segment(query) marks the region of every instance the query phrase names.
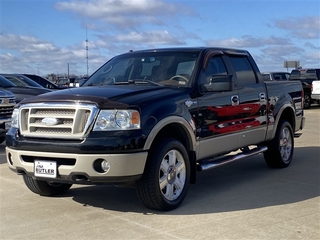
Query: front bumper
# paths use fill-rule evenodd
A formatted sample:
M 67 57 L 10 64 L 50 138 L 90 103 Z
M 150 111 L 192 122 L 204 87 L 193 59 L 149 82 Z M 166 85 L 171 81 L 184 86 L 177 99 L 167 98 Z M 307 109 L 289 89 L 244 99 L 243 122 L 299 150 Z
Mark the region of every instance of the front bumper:
M 6 147 L 6 156 L 9 168 L 13 171 L 19 174 L 25 174 L 34 178 L 34 160 L 45 160 L 56 161 L 57 165 L 57 177 L 53 179 L 37 178 L 38 179 L 59 182 L 85 184 L 106 183 L 113 183 L 115 184 L 135 181 L 140 178 L 143 172 L 147 157 L 147 152 L 130 153 L 122 154 L 74 154 L 49 152 L 33 151 L 26 151 L 13 149 L 9 147 Z M 101 161 L 101 159 L 107 160 L 110 165 L 109 171 L 102 173 L 97 171 L 94 166 L 96 161 Z

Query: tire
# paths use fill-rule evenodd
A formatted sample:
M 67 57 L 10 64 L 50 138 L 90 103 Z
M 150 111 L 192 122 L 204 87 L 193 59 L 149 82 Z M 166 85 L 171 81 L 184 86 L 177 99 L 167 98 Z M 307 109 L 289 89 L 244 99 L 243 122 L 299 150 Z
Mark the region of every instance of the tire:
M 23 175 L 23 179 L 27 187 L 33 192 L 42 196 L 51 196 L 60 195 L 64 193 L 69 190 L 72 185 L 73 184 L 68 184 L 52 182 L 43 181 L 35 179 L 26 175 Z
M 311 105 L 311 100 L 312 102 L 311 98 L 311 95 L 309 94 L 305 94 L 304 99 L 304 109 L 309 109 Z
M 2 144 L 6 139 L 6 137 L 4 136 L 2 137 L 0 137 L 0 144 Z
M 269 167 L 276 168 L 284 168 L 289 166 L 291 162 L 293 157 L 294 147 L 294 138 L 293 131 L 291 126 L 287 121 L 283 121 L 283 122 L 279 124 L 275 137 L 272 141 L 271 140 L 267 146 L 268 146 L 268 150 L 264 153 L 264 157 L 265 161 Z
M 150 209 L 162 211 L 168 211 L 177 208 L 183 201 L 187 193 L 190 180 L 190 164 L 188 154 L 186 149 L 179 141 L 170 138 L 159 141 L 155 145 L 150 151 L 142 178 L 137 181 L 137 193 L 143 204 Z

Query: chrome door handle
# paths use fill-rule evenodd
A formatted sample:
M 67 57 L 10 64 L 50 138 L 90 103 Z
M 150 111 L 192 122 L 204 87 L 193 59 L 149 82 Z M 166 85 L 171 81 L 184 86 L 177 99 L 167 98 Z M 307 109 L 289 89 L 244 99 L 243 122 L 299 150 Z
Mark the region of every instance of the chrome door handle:
M 240 105 L 239 104 L 239 96 L 238 95 L 235 95 L 231 96 L 231 102 L 232 106 Z
M 260 101 L 263 100 L 267 99 L 266 98 L 266 94 L 264 93 L 259 93 L 259 97 Z

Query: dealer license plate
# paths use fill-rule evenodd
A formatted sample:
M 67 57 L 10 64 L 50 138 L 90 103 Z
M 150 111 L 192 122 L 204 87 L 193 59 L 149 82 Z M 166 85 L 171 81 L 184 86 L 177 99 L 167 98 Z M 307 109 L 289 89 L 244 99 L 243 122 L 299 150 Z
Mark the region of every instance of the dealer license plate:
M 34 163 L 34 173 L 36 177 L 43 177 L 52 178 L 56 178 L 57 174 L 57 165 L 55 161 L 50 161 L 36 160 Z

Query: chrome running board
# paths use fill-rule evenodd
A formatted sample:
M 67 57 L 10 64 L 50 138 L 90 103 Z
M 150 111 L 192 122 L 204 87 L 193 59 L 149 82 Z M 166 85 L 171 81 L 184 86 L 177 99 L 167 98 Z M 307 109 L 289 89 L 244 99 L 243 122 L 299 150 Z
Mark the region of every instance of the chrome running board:
M 214 159 L 207 159 L 197 163 L 197 169 L 198 171 L 202 171 L 214 168 L 228 163 L 246 158 L 252 156 L 265 152 L 268 148 L 265 146 L 260 146 L 262 147 L 257 147 L 250 150 L 251 149 L 247 149 L 237 154 L 232 155 L 228 155 L 220 158 Z

